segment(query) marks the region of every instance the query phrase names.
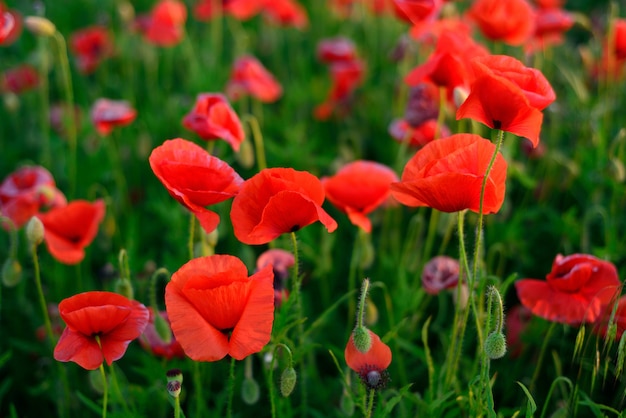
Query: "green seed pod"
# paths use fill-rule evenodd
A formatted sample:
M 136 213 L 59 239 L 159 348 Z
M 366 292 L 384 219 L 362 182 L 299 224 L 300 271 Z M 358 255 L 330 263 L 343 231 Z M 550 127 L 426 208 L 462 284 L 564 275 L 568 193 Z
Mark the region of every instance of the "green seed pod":
M 182 384 L 178 381 L 171 381 L 167 383 L 167 390 L 170 396 L 177 398 L 179 397 L 182 389 Z
M 353 336 L 354 346 L 362 353 L 366 353 L 370 350 L 372 343 L 370 333 L 368 329 L 363 326 L 355 328 L 353 332 Z
M 244 402 L 249 405 L 253 405 L 257 403 L 260 398 L 260 386 L 254 378 L 249 377 L 244 379 L 242 383 L 241 395 Z
M 295 387 L 297 379 L 297 375 L 295 369 L 292 367 L 288 367 L 282 372 L 280 380 L 280 391 L 283 397 L 287 397 L 291 394 Z
M 506 340 L 504 335 L 500 332 L 494 332 L 489 334 L 484 343 L 484 349 L 487 356 L 491 359 L 498 359 L 504 356 L 506 352 Z
M 16 259 L 9 258 L 3 264 L 1 273 L 2 277 L 2 282 L 5 286 L 9 287 L 13 287 L 20 283 L 22 276 L 22 268 L 20 263 Z
M 183 379 L 183 375 L 181 370 L 179 369 L 171 369 L 166 372 L 167 382 L 177 381 L 181 383 L 182 386 Z

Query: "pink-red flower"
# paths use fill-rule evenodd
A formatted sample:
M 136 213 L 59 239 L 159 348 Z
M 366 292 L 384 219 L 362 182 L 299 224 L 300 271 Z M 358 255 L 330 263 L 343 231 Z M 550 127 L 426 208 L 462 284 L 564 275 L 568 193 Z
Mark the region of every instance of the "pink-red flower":
M 319 179 L 306 171 L 299 171 L 289 168 L 270 168 L 262 170 L 254 176 L 244 182 L 239 193 L 233 201 L 230 215 L 235 235 L 241 242 L 252 245 L 265 244 L 285 233 L 294 232 L 317 221 L 321 222 L 329 232 L 333 232 L 337 227 L 337 223 L 321 207 L 325 197 L 324 189 Z
M 322 62 L 328 64 L 340 61 L 349 61 L 354 60 L 357 56 L 356 48 L 354 44 L 350 39 L 343 37 L 337 37 L 335 38 L 329 38 L 321 40 L 317 45 L 317 58 Z
M 164 340 L 155 326 L 155 312 L 149 308 L 150 316 L 149 322 L 139 339 L 140 344 L 148 351 L 154 355 L 160 357 L 170 360 L 174 358 L 185 358 L 185 353 L 173 334 L 169 325 L 169 320 L 166 311 L 158 312 L 164 322 L 167 326 L 168 340 Z
M 295 260 L 294 255 L 287 251 L 280 249 L 271 249 L 264 252 L 257 258 L 256 265 L 256 271 L 260 271 L 268 265 L 272 266 L 274 277 L 273 288 L 274 286 L 274 303 L 276 307 L 280 306 L 284 300 L 288 298 L 289 293 L 286 287 L 287 281 L 290 275 L 289 269 L 293 267 Z
M 98 200 L 93 203 L 82 200 L 75 200 L 64 206 L 53 209 L 45 213 L 41 213 L 36 216 L 42 221 L 45 230 L 44 241 L 51 255 L 58 261 L 65 264 L 76 264 L 83 260 L 85 253 L 85 249 L 93 240 L 97 234 L 99 226 L 105 216 L 105 206 L 103 200 Z
M 457 287 L 459 276 L 459 263 L 457 260 L 447 256 L 436 256 L 426 263 L 424 266 L 421 277 L 423 290 L 432 295 L 436 295 L 443 290 Z
M 97 131 L 102 135 L 107 135 L 111 133 L 114 127 L 127 125 L 133 122 L 137 114 L 135 109 L 131 107 L 127 101 L 104 99 L 106 98 L 101 98 L 95 102 L 91 110 L 91 118 Z
M 497 0 L 476 0 L 472 5 L 468 13 L 470 18 L 477 24 L 484 36 L 493 41 L 500 41 L 510 45 L 516 46 L 522 44 L 529 39 L 533 32 L 534 26 L 534 11 L 528 0 L 509 0 L 505 1 Z
M 149 311 L 142 303 L 130 300 L 123 296 L 112 292 L 93 291 L 78 294 L 59 302 L 59 312 L 61 317 L 67 325 L 54 350 L 54 358 L 58 361 L 64 362 L 71 361 L 88 370 L 93 370 L 99 368 L 105 360 L 109 366 L 124 355 L 130 342 L 140 336 L 149 321 Z
M 269 103 L 277 101 L 282 95 L 282 87 L 272 74 L 254 57 L 249 55 L 245 55 L 237 59 L 234 64 L 230 77 L 225 89 L 226 93 L 232 100 L 236 100 L 244 95 L 249 95 L 264 103 Z
M 305 29 L 308 25 L 308 17 L 306 11 L 303 6 L 294 0 L 272 0 L 270 1 L 265 1 L 263 8 L 263 13 L 269 21 L 277 25 L 284 26 L 290 26 L 299 29 Z
M 333 176 L 321 179 L 328 200 L 340 210 L 347 214 L 352 223 L 369 233 L 372 227 L 371 222 L 366 215 L 373 211 L 381 205 L 390 197 L 390 184 L 399 180 L 397 174 L 390 168 L 377 162 L 360 160 L 346 164 Z
M 0 91 L 9 92 L 19 94 L 34 89 L 39 83 L 39 75 L 36 69 L 32 66 L 28 64 L 24 64 L 11 68 L 3 73 L 0 79 Z
M 450 131 L 448 127 L 444 125 L 438 126 L 438 121 L 435 119 L 428 120 L 415 127 L 411 126 L 406 119 L 394 119 L 389 126 L 388 131 L 392 138 L 399 142 L 403 142 L 408 141 L 410 146 L 417 147 L 422 147 L 436 139 L 435 135 L 437 134 L 437 138 L 449 136 L 450 135 Z
M 565 256 L 558 254 L 554 260 L 551 271 L 546 275 L 546 280 L 524 279 L 514 282 L 520 302 L 529 309 L 535 315 L 550 321 L 573 325 L 584 323 L 595 322 L 600 316 L 607 305 L 615 300 L 619 294 L 621 285 L 615 266 L 611 263 L 586 254 L 574 254 Z
M 365 65 L 359 58 L 347 61 L 341 61 L 333 62 L 330 66 L 330 73 L 332 81 L 332 85 L 325 101 L 314 109 L 314 116 L 320 120 L 326 120 L 334 113 L 345 108 L 353 93 L 363 80 L 365 71 Z
M 83 73 L 88 74 L 94 72 L 103 60 L 111 56 L 113 52 L 113 41 L 107 29 L 101 26 L 92 26 L 75 32 L 71 35 L 69 45 L 71 50 L 76 57 L 78 69 Z
M 21 33 L 22 29 L 22 19 L 20 14 L 14 10 L 9 10 L 2 4 L 0 4 L 0 46 L 8 46 L 15 42 Z
M 358 350 L 354 343 L 354 334 L 351 335 L 344 352 L 344 356 L 347 364 L 352 370 L 356 372 L 364 384 L 371 389 L 377 389 L 383 387 L 388 380 L 386 376 L 388 368 L 392 359 L 392 354 L 390 349 L 386 344 L 381 341 L 379 336 L 370 330 L 368 330 L 371 341 L 371 346 L 369 350 L 364 353 Z
M 199 0 L 194 7 L 194 16 L 201 21 L 207 21 L 219 15 L 227 14 L 239 20 L 248 20 L 261 11 L 265 0 Z M 216 3 L 219 6 L 215 7 Z
M 216 157 L 210 155 L 206 150 L 191 142 L 180 138 L 165 141 L 165 142 L 153 150 L 149 158 L 150 166 L 157 177 L 173 197 L 196 216 L 204 230 L 208 233 L 216 228 L 220 219 L 216 213 L 205 208 L 205 206 L 215 204 L 234 197 L 239 191 L 243 179 L 226 163 Z
M 400 182 L 391 184 L 392 195 L 400 202 L 408 206 L 428 206 L 443 212 L 454 212 L 468 209 L 475 212 L 479 212 L 481 190 L 484 176 L 488 165 L 495 151 L 495 145 L 482 137 L 472 134 L 457 134 L 444 138 L 438 139 L 426 145 L 416 153 L 406 165 L 402 174 Z M 486 182 L 484 197 L 483 214 L 494 213 L 500 209 L 505 197 L 507 163 L 499 152 Z
M 177 271 L 173 275 L 165 290 L 165 303 L 173 332 L 186 354 L 195 361 L 217 361 L 228 355 L 235 359 L 240 360 L 263 349 L 270 339 L 274 316 L 274 294 L 272 269 L 269 265 L 253 275 L 249 277 L 244 263 L 236 257 L 228 255 L 214 255 L 190 260 Z
M 185 4 L 178 0 L 160 0 L 151 10 L 150 14 L 138 17 L 136 24 L 138 28 L 144 36 L 147 41 L 157 46 L 164 47 L 170 47 L 176 45 L 182 41 L 185 32 L 184 27 L 187 17 L 187 12 Z
M 392 2 L 396 16 L 403 20 L 412 24 L 413 25 L 417 25 L 423 22 L 434 20 L 438 14 L 443 4 L 443 0 L 394 0 Z

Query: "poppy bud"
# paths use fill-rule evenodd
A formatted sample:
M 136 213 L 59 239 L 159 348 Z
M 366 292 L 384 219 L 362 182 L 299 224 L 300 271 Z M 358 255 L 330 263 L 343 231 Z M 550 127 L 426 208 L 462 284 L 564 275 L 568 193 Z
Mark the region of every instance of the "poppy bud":
M 356 328 L 353 332 L 354 346 L 362 353 L 367 353 L 370 349 L 372 344 L 371 337 L 369 333 L 368 329 L 362 326 Z
M 250 377 L 244 379 L 242 383 L 242 389 L 241 396 L 242 394 L 242 399 L 245 403 L 249 405 L 253 405 L 257 403 L 260 397 L 260 389 L 259 385 L 255 379 Z
M 347 416 L 353 416 L 355 408 L 355 404 L 353 399 L 350 395 L 346 390 L 344 390 L 341 397 L 340 402 L 340 408 L 343 413 Z
M 609 161 L 610 165 L 609 164 L 609 169 L 610 173 L 615 180 L 620 183 L 623 183 L 626 178 L 626 170 L 622 161 L 615 157 L 611 157 Z
M 29 221 L 26 227 L 26 235 L 29 242 L 31 246 L 37 246 L 43 242 L 44 236 L 44 228 L 43 224 L 39 218 L 33 216 Z
M 182 386 L 183 379 L 183 375 L 181 370 L 179 369 L 171 369 L 166 372 L 167 382 L 178 381 Z
M 51 21 L 46 18 L 37 16 L 28 16 L 24 18 L 24 25 L 29 31 L 38 36 L 48 37 L 52 37 L 56 32 L 56 27 Z
M 208 245 L 214 248 L 217 245 L 219 237 L 219 233 L 217 228 L 204 236 L 206 237 L 206 241 Z
M 280 380 L 280 391 L 283 397 L 288 397 L 292 392 L 295 387 L 297 379 L 297 375 L 295 369 L 292 367 L 288 367 L 282 372 Z
M 157 333 L 159 337 L 165 345 L 171 343 L 172 339 L 172 333 L 169 325 L 167 321 L 161 315 L 157 313 L 154 317 L 154 326 Z
M 254 165 L 255 161 L 254 150 L 251 143 L 249 139 L 245 139 L 240 145 L 239 151 L 236 155 L 237 160 L 242 167 L 249 169 Z
M 178 381 L 171 381 L 167 383 L 167 388 L 169 395 L 175 398 L 178 398 L 180 394 L 182 386 L 180 382 Z
M 10 258 L 3 263 L 1 274 L 2 282 L 5 286 L 9 287 L 13 287 L 20 283 L 22 276 L 22 268 L 20 263 L 16 259 Z
M 134 298 L 134 291 L 132 285 L 128 279 L 124 279 L 120 278 L 116 281 L 115 286 L 115 292 L 122 295 L 131 300 L 135 299 Z
M 487 356 L 491 359 L 498 359 L 504 356 L 506 352 L 506 340 L 504 335 L 500 332 L 494 332 L 489 334 L 484 343 L 484 349 Z
M 367 300 L 366 307 L 365 318 L 364 318 L 366 325 L 371 326 L 375 325 L 377 322 L 379 317 L 378 310 L 375 304 L 369 299 Z

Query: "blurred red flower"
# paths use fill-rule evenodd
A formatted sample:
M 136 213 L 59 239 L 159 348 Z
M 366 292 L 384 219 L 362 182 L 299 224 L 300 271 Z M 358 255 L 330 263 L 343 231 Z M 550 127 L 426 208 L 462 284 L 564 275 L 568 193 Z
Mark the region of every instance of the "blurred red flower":
M 340 210 L 348 215 L 351 222 L 370 234 L 372 227 L 371 222 L 366 215 L 380 206 L 390 197 L 390 184 L 399 180 L 397 174 L 390 168 L 377 162 L 360 160 L 346 164 L 333 176 L 321 179 L 328 200 Z
M 116 293 L 100 291 L 92 291 L 78 294 L 63 300 L 59 304 L 59 312 L 61 317 L 67 325 L 54 350 L 54 359 L 63 362 L 72 361 L 87 370 L 94 370 L 101 366 L 102 362 L 106 361 L 109 366 L 124 355 L 130 342 L 140 336 L 149 321 L 149 311 L 144 305 Z
M 337 229 L 337 223 L 321 207 L 325 197 L 324 189 L 319 179 L 310 173 L 289 168 L 271 168 L 263 170 L 244 182 L 238 195 L 234 198 L 230 214 L 235 236 L 240 241 L 246 244 L 256 245 L 268 243 L 282 234 L 296 231 L 314 222 L 320 221 L 330 233 Z
M 438 129 L 437 139 L 438 138 L 450 136 L 450 131 L 448 127 L 442 124 L 437 130 L 437 119 L 430 119 L 415 127 L 411 126 L 406 119 L 394 119 L 389 126 L 388 131 L 392 138 L 399 142 L 409 141 L 409 145 L 415 147 L 422 147 L 435 139 L 435 134 Z
M 195 215 L 203 229 L 208 233 L 216 228 L 220 220 L 219 216 L 214 212 L 207 209 L 203 206 L 215 204 L 231 198 L 238 193 L 243 180 L 229 165 L 218 158 L 210 155 L 206 150 L 191 142 L 180 138 L 165 141 L 165 142 L 153 150 L 149 158 L 150 167 L 172 197 Z
M 138 17 L 136 23 L 138 28 L 148 42 L 161 47 L 170 47 L 179 44 L 184 36 L 185 31 L 184 27 L 187 17 L 187 11 L 184 3 L 177 0 L 160 0 L 151 10 L 150 14 Z
M 22 17 L 17 11 L 8 9 L 2 4 L 0 4 L 0 46 L 8 46 L 15 42 L 22 32 Z
M 365 70 L 365 64 L 359 59 L 354 59 L 349 61 L 343 61 L 333 62 L 330 66 L 332 85 L 326 100 L 314 109 L 314 116 L 320 120 L 327 120 L 337 109 L 341 109 L 347 103 L 355 89 L 362 83 Z
M 532 315 L 529 309 L 522 305 L 516 305 L 508 311 L 505 318 L 506 324 L 505 326 L 507 347 L 509 354 L 512 358 L 516 358 L 522 353 L 523 347 L 522 339 L 521 337 L 529 323 Z
M 244 94 L 250 95 L 260 101 L 266 103 L 276 102 L 282 95 L 282 87 L 270 72 L 254 57 L 249 55 L 246 55 L 238 58 L 235 62 L 228 82 L 225 89 L 227 96 L 232 100 L 237 100 Z
M 70 49 L 76 56 L 78 68 L 80 72 L 87 74 L 94 72 L 103 60 L 111 56 L 113 52 L 113 41 L 107 29 L 101 26 L 94 26 L 82 29 L 73 33 L 70 38 Z
M 18 169 L 6 177 L 0 185 L 0 213 L 4 216 L 9 218 L 14 223 L 15 227 L 19 228 L 40 211 L 42 207 L 54 208 L 63 206 L 67 204 L 66 198 L 61 191 L 56 188 L 55 182 L 49 171 L 40 166 L 25 166 Z
M 149 308 L 150 316 L 149 321 L 145 329 L 139 338 L 139 341 L 142 347 L 154 355 L 160 357 L 170 360 L 174 358 L 185 358 L 185 353 L 180 344 L 175 338 L 170 328 L 167 330 L 170 334 L 170 341 L 164 341 L 155 327 L 155 314 L 153 310 Z M 158 313 L 170 327 L 167 312 L 163 311 Z
M 405 166 L 400 182 L 391 184 L 392 195 L 400 202 L 408 206 L 428 206 L 443 212 L 454 212 L 468 209 L 475 212 L 479 212 L 481 188 L 486 169 L 495 151 L 495 145 L 482 137 L 472 134 L 457 134 L 428 143 L 417 152 Z M 499 152 L 489 175 L 485 190 L 483 212 L 487 214 L 497 212 L 503 203 L 505 194 L 507 163 Z
M 194 7 L 194 15 L 198 21 L 209 21 L 217 15 L 226 14 L 230 15 L 239 20 L 248 20 L 260 12 L 265 0 L 199 0 Z M 219 2 L 222 3 L 217 7 L 214 5 Z
M 440 11 L 443 4 L 443 0 L 393 0 L 392 2 L 395 14 L 399 18 L 413 25 L 416 25 L 426 21 L 430 21 L 435 20 Z
M 91 112 L 91 118 L 99 134 L 103 135 L 107 135 L 111 133 L 114 127 L 127 125 L 134 121 L 136 117 L 136 110 L 126 101 L 101 98 L 96 101 L 92 107 Z
M 9 92 L 19 94 L 34 89 L 39 83 L 39 75 L 36 69 L 32 66 L 28 64 L 23 64 L 5 71 L 0 80 L 0 91 Z
M 343 37 L 338 37 L 334 38 L 329 38 L 320 40 L 317 45 L 317 57 L 322 63 L 330 64 L 339 61 L 350 61 L 355 59 L 357 55 L 355 44 L 350 39 Z
M 457 260 L 447 256 L 436 256 L 427 262 L 424 266 L 421 277 L 422 285 L 423 289 L 428 293 L 432 295 L 436 295 L 443 290 L 457 287 L 459 276 L 459 263 Z
M 390 348 L 380 340 L 380 337 L 370 330 L 368 330 L 371 340 L 371 348 L 364 354 L 356 348 L 354 342 L 354 334 L 351 335 L 344 352 L 344 356 L 347 364 L 352 370 L 356 372 L 365 385 L 373 389 L 377 388 L 381 384 L 386 383 L 384 375 L 392 360 L 392 354 Z
M 468 12 L 468 16 L 476 23 L 484 36 L 493 41 L 501 41 L 509 45 L 516 46 L 521 45 L 531 37 L 534 29 L 534 11 L 528 0 L 509 0 L 505 1 L 497 0 L 476 0 L 472 5 Z
M 294 255 L 287 251 L 280 249 L 271 249 L 264 252 L 257 258 L 256 265 L 256 271 L 259 271 L 271 264 L 274 277 L 273 283 L 274 293 L 274 303 L 277 308 L 288 298 L 289 291 L 286 288 L 286 284 L 290 274 L 289 269 L 293 267 L 295 260 Z
M 272 0 L 270 1 L 265 1 L 263 8 L 263 14 L 267 17 L 269 21 L 281 26 L 290 26 L 299 29 L 305 29 L 308 25 L 308 17 L 306 11 L 303 6 L 294 0 Z
M 493 129 L 498 129 L 528 138 L 533 144 L 533 148 L 539 144 L 539 135 L 543 119 L 543 115 L 541 111 L 532 105 L 523 90 L 511 80 L 491 72 L 483 74 L 474 81 L 470 89 L 470 94 L 457 111 L 456 119 L 470 118 L 484 124 Z
M 183 123 L 184 127 L 194 132 L 202 139 L 207 140 L 222 139 L 228 143 L 235 151 L 239 151 L 240 145 L 245 140 L 245 134 L 240 119 L 230 105 L 227 99 L 224 95 L 216 93 L 204 93 L 198 95 L 194 107 L 183 119 Z
M 619 341 L 626 330 L 626 296 L 622 296 L 616 301 L 612 301 L 605 306 L 603 312 L 596 321 L 594 332 L 606 338 L 610 320 L 614 307 L 616 308 L 615 314 L 613 322 L 616 326 L 616 339 Z M 615 307 L 615 302 L 618 305 Z
M 537 10 L 535 14 L 535 27 L 532 38 L 530 43 L 525 46 L 526 51 L 533 52 L 544 48 L 549 45 L 557 45 L 563 43 L 563 34 L 571 28 L 575 22 L 573 15 L 566 11 L 559 8 L 542 9 Z
M 615 22 L 614 48 L 616 59 L 625 60 L 626 58 L 626 19 L 616 19 Z
M 244 263 L 236 257 L 228 255 L 214 255 L 190 260 L 174 273 L 165 290 L 165 303 L 173 332 L 186 354 L 195 361 L 217 361 L 228 355 L 237 360 L 241 360 L 251 354 L 259 352 L 270 340 L 274 316 L 274 296 L 272 267 L 268 266 L 249 277 Z
M 586 254 L 574 254 L 567 256 L 558 254 L 553 263 L 551 272 L 546 276 L 546 280 L 522 279 L 514 282 L 520 302 L 529 309 L 535 315 L 550 321 L 573 325 L 589 322 L 593 322 L 598 319 L 606 305 L 615 300 L 619 294 L 621 285 L 615 266 L 611 263 Z
M 44 240 L 49 252 L 58 261 L 65 264 L 76 264 L 83 260 L 85 253 L 84 249 L 91 243 L 97 234 L 99 225 L 105 217 L 105 206 L 103 200 L 98 200 L 93 203 L 82 200 L 75 200 L 64 206 L 53 209 L 45 213 L 41 213 L 36 216 L 42 221 L 45 229 Z

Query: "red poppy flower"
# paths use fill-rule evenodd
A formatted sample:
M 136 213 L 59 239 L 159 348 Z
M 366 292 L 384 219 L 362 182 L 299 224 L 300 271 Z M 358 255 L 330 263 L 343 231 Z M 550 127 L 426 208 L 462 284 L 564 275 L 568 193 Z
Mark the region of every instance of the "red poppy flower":
M 0 213 L 4 216 L 10 218 L 16 227 L 19 228 L 40 211 L 43 206 L 52 208 L 64 206 L 67 202 L 63 193 L 56 188 L 55 182 L 49 171 L 40 166 L 25 166 L 8 175 L 0 185 Z
M 484 36 L 493 41 L 501 41 L 509 45 L 517 46 L 522 44 L 528 40 L 533 33 L 534 12 L 532 7 L 527 0 L 509 0 L 505 1 L 497 0 L 476 0 L 472 5 L 468 13 L 470 18 L 475 21 Z
M 615 22 L 614 49 L 616 58 L 622 60 L 626 59 L 626 19 L 616 19 Z
M 230 77 L 230 79 L 225 89 L 227 94 L 232 100 L 236 100 L 244 94 L 250 95 L 262 102 L 267 103 L 274 102 L 282 96 L 282 88 L 271 73 L 253 56 L 246 55 L 239 58 L 235 61 Z
M 564 4 L 566 0 L 535 0 L 536 5 L 541 9 L 561 8 Z
M 357 56 L 356 48 L 354 44 L 350 39 L 343 37 L 338 37 L 334 38 L 322 39 L 317 46 L 317 56 L 320 61 L 328 64 L 339 61 L 350 61 L 356 58 Z
M 305 171 L 297 171 L 290 168 L 269 168 L 261 171 L 251 178 L 244 182 L 239 193 L 233 201 L 230 215 L 235 235 L 240 241 L 246 244 L 256 245 L 268 243 L 282 234 L 296 231 L 314 222 L 320 221 L 330 233 L 337 229 L 337 224 L 321 207 L 325 197 L 323 186 L 317 177 Z
M 287 251 L 280 249 L 271 249 L 264 252 L 257 258 L 256 265 L 256 271 L 261 270 L 267 266 L 271 265 L 274 277 L 273 285 L 274 291 L 274 303 L 276 307 L 280 306 L 284 300 L 288 298 L 289 293 L 286 287 L 287 281 L 290 275 L 289 269 L 293 267 L 295 260 L 294 255 Z
M 621 296 L 616 302 L 612 301 L 604 307 L 603 313 L 596 321 L 594 332 L 606 338 L 610 320 L 614 307 L 614 303 L 617 303 L 617 305 L 613 322 L 616 326 L 616 339 L 619 341 L 626 330 L 626 296 Z
M 455 259 L 445 256 L 436 256 L 426 263 L 423 268 L 421 277 L 423 290 L 432 295 L 436 295 L 443 290 L 457 287 L 459 276 L 459 262 Z
M 168 314 L 174 334 L 188 356 L 195 361 L 217 361 L 228 355 L 237 360 L 241 360 L 251 354 L 259 352 L 270 340 L 274 316 L 274 291 L 272 286 L 273 276 L 270 265 L 249 277 L 244 263 L 236 257 L 228 255 L 214 255 L 190 260 L 177 271 L 173 275 L 165 290 L 165 301 Z
M 454 212 L 466 209 L 479 212 L 482 183 L 489 162 L 495 151 L 495 145 L 482 137 L 472 134 L 457 134 L 428 143 L 417 152 L 405 166 L 400 182 L 391 184 L 392 196 L 407 206 L 428 206 L 443 212 Z M 504 200 L 507 163 L 499 152 L 489 175 L 485 188 L 483 214 L 494 213 L 499 210 Z
M 160 357 L 170 360 L 174 358 L 185 358 L 185 353 L 180 345 L 173 335 L 171 328 L 168 329 L 169 335 L 169 341 L 164 341 L 163 339 L 155 327 L 154 311 L 149 309 L 150 314 L 149 321 L 145 329 L 139 338 L 139 341 L 142 347 L 154 355 Z M 164 311 L 158 313 L 169 326 L 169 320 L 166 312 Z
M 535 12 L 535 26 L 532 41 L 525 49 L 531 51 L 544 48 L 549 45 L 555 45 L 563 43 L 563 34 L 571 28 L 575 21 L 573 15 L 566 11 L 558 8 L 551 8 L 547 9 L 540 9 Z
M 314 111 L 314 115 L 317 119 L 322 120 L 328 119 L 333 113 L 349 100 L 355 89 L 362 83 L 365 70 L 365 66 L 363 62 L 358 59 L 347 61 L 341 61 L 332 63 L 330 69 L 332 84 L 329 94 L 325 102 L 316 107 Z
M 524 91 L 515 83 L 503 77 L 490 73 L 486 73 L 476 79 L 471 87 L 469 96 L 457 110 L 456 119 L 470 118 L 484 124 L 493 129 L 500 129 L 527 138 L 532 142 L 534 147 L 538 145 L 543 116 L 540 110 L 531 105 Z
M 199 0 L 194 7 L 194 14 L 196 18 L 201 21 L 206 21 L 210 20 L 218 14 L 216 13 L 222 13 L 230 15 L 239 20 L 248 20 L 260 12 L 263 6 L 264 0 L 217 0 L 222 2 L 220 8 L 215 8 L 215 0 Z
M 70 38 L 70 49 L 76 56 L 78 69 L 83 73 L 88 74 L 94 72 L 103 60 L 111 56 L 113 51 L 113 43 L 107 28 L 100 26 L 92 26 L 78 31 L 72 34 Z
M 471 37 L 472 30 L 466 19 L 452 17 L 442 18 L 430 21 L 426 21 L 416 25 L 413 25 L 409 30 L 410 37 L 422 44 L 428 45 L 433 44 L 445 33 L 449 32 L 459 34 L 463 38 L 467 38 Z
M 556 99 L 555 93 L 550 84 L 543 74 L 539 70 L 527 67 L 520 61 L 512 57 L 505 55 L 491 55 L 483 57 L 478 57 L 471 62 L 477 77 L 486 74 L 492 74 L 503 77 L 519 86 L 528 100 L 530 105 L 542 111 Z
M 112 131 L 115 126 L 124 126 L 130 124 L 136 117 L 136 110 L 132 108 L 127 101 L 109 100 L 110 99 L 101 98 L 95 102 L 91 110 L 91 118 L 97 131 L 102 135 L 107 135 Z
M 553 263 L 551 272 L 546 276 L 546 280 L 524 279 L 515 282 L 517 293 L 522 304 L 531 310 L 533 314 L 554 322 L 575 325 L 587 322 L 593 322 L 598 319 L 606 305 L 615 300 L 620 291 L 620 283 L 615 266 L 611 263 L 586 254 L 576 254 L 565 256 L 558 254 Z
M 522 339 L 521 337 L 529 323 L 532 315 L 529 309 L 522 305 L 516 305 L 508 311 L 505 317 L 506 324 L 505 326 L 507 347 L 509 354 L 512 358 L 516 358 L 522 353 L 523 347 Z
M 245 134 L 239 118 L 228 102 L 225 96 L 221 94 L 204 93 L 197 96 L 194 107 L 183 119 L 183 125 L 188 129 L 193 131 L 201 138 L 205 140 L 222 139 L 226 141 L 235 151 L 239 150 L 241 144 L 245 138 Z
M 30 65 L 24 64 L 5 71 L 0 80 L 0 90 L 19 94 L 34 89 L 39 83 L 39 75 L 36 69 Z
M 438 14 L 443 4 L 443 0 L 393 0 L 394 11 L 397 17 L 411 24 L 416 25 L 425 21 L 434 20 Z
M 298 3 L 294 0 L 273 0 L 264 2 L 263 11 L 264 15 L 273 23 L 282 26 L 290 26 L 299 29 L 305 29 L 308 25 L 308 17 L 305 9 Z
M 392 138 L 399 142 L 409 141 L 409 145 L 415 147 L 422 147 L 435 139 L 435 133 L 438 132 L 437 138 L 445 137 L 450 135 L 449 127 L 442 125 L 437 128 L 438 121 L 435 119 L 428 120 L 416 127 L 412 127 L 405 119 L 394 119 L 387 130 L 392 137 Z
M 149 311 L 142 303 L 130 300 L 123 296 L 112 292 L 93 291 L 78 294 L 63 300 L 59 304 L 59 312 L 61 317 L 67 325 L 54 350 L 54 358 L 58 361 L 64 362 L 71 361 L 88 370 L 94 370 L 101 366 L 102 362 L 106 361 L 109 366 L 124 355 L 130 342 L 141 335 L 149 320 Z
M 150 165 L 154 173 L 173 197 L 196 216 L 204 230 L 208 233 L 216 228 L 220 219 L 216 213 L 204 208 L 204 206 L 215 204 L 235 196 L 238 192 L 243 179 L 227 164 L 218 158 L 211 155 L 205 150 L 192 142 L 178 138 L 165 141 L 162 145 L 154 149 L 149 158 Z
M 0 3 L 0 46 L 7 46 L 13 44 L 22 32 L 22 19 L 20 14 L 14 10 L 8 10 Z
M 366 215 L 373 211 L 386 201 L 390 194 L 390 184 L 399 180 L 394 171 L 388 167 L 376 162 L 360 160 L 352 162 L 341 168 L 334 176 L 321 179 L 328 200 L 340 210 L 347 214 L 352 223 L 369 233 L 372 227 L 371 222 Z
M 180 43 L 184 35 L 184 27 L 187 16 L 186 6 L 183 2 L 176 0 L 160 0 L 153 8 L 148 16 L 139 16 L 137 20 L 137 25 L 147 41 L 155 45 L 163 47 L 170 47 Z
M 77 264 L 84 258 L 85 254 L 84 248 L 92 242 L 98 232 L 98 228 L 105 215 L 105 205 L 101 199 L 93 203 L 81 200 L 75 200 L 64 206 L 36 215 L 42 222 L 45 229 L 44 240 L 51 255 L 58 261 L 65 264 Z
M 371 346 L 368 352 L 362 353 L 355 347 L 353 334 L 351 335 L 344 352 L 345 359 L 348 366 L 357 373 L 362 381 L 370 388 L 378 388 L 384 386 L 386 370 L 390 365 L 392 358 L 392 354 L 390 348 L 380 340 L 380 337 L 370 330 L 368 330 L 371 340 Z

